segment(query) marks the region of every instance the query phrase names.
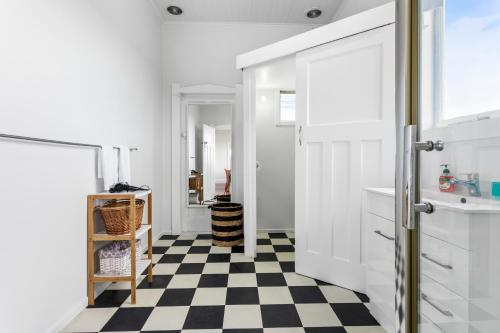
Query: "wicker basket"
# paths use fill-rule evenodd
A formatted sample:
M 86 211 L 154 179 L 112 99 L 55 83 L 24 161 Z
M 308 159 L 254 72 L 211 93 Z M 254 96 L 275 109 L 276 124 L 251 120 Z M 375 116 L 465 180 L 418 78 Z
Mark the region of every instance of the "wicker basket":
M 212 242 L 214 246 L 229 247 L 236 246 L 242 243 L 243 237 L 242 223 L 243 215 L 243 208 L 241 204 L 235 203 L 217 203 L 210 206 L 212 213 Z
M 130 241 L 116 241 L 107 245 L 99 250 L 99 262 L 100 274 L 110 274 L 125 275 L 130 274 L 131 270 Z M 141 241 L 136 239 L 136 256 L 138 260 L 141 256 Z
M 104 223 L 105 229 L 108 234 L 117 235 L 129 233 L 130 229 L 130 222 L 129 218 L 130 204 L 129 200 L 113 200 L 99 207 Z M 135 223 L 136 229 L 140 228 L 142 220 L 145 201 L 140 199 L 136 199 L 136 208 Z

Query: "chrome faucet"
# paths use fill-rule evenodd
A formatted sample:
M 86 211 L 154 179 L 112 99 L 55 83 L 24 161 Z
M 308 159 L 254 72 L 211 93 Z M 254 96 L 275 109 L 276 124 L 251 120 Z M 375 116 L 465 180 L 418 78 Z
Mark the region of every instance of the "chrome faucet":
M 466 179 L 460 179 L 456 178 L 451 181 L 453 182 L 451 183 L 460 185 L 466 187 L 470 196 L 480 197 L 481 193 L 479 183 L 479 174 L 477 173 L 468 173 L 463 175 L 467 176 L 466 177 Z

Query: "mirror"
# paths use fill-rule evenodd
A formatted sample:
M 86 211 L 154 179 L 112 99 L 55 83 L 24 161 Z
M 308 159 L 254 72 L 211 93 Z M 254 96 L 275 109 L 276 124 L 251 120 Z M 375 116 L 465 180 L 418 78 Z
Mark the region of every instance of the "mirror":
M 189 207 L 204 206 L 217 202 L 229 202 L 231 193 L 231 170 L 232 104 L 188 104 L 187 109 L 187 152 L 188 194 L 187 202 Z

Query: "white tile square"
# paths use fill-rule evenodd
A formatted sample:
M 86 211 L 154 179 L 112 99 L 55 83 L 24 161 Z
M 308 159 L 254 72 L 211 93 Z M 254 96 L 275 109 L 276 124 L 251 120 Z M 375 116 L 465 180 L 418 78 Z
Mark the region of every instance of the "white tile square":
M 152 263 L 156 264 L 163 256 L 163 254 L 152 254 Z M 147 258 L 147 254 L 146 256 L 143 257 Z
M 183 330 L 180 332 L 185 333 L 223 333 L 223 330 L 221 329 L 202 329 L 200 330 Z
M 75 317 L 61 332 L 96 332 L 100 331 L 113 315 L 117 310 L 119 308 L 86 308 Z
M 164 289 L 136 289 L 136 304 L 131 304 L 131 297 L 130 295 L 120 307 L 152 307 L 156 306 L 156 305 L 163 294 Z
M 295 236 L 295 233 L 293 232 L 287 232 L 286 234 L 288 238 L 293 238 L 294 240 Z
M 269 234 L 265 232 L 258 232 L 257 235 L 257 239 L 269 239 Z
M 257 283 L 256 274 L 254 273 L 240 273 L 236 274 L 229 274 L 228 283 L 228 287 L 257 287 Z
M 349 333 L 386 333 L 386 332 L 382 327 L 378 326 L 344 326 L 345 330 Z
M 227 288 L 197 288 L 194 295 L 191 305 L 193 306 L 210 305 L 225 305 L 226 298 Z
M 329 304 L 326 303 L 322 304 L 297 304 L 295 305 L 302 323 L 303 327 L 323 327 L 342 326 L 338 318 L 333 310 Z
M 274 249 L 272 245 L 257 245 L 257 253 L 273 253 L 274 251 Z
M 231 253 L 231 247 L 226 247 L 212 246 L 210 250 L 210 253 Z
M 153 274 L 156 275 L 172 275 L 176 272 L 180 265 L 179 263 L 169 263 L 165 264 L 159 263 L 161 264 L 156 264 L 153 268 Z
M 259 287 L 258 289 L 260 304 L 293 304 L 294 302 L 288 287 Z
M 168 286 L 169 289 L 180 288 L 196 288 L 198 285 L 201 275 L 199 274 L 181 274 L 177 275 L 174 275 L 171 280 Z
M 183 326 L 185 320 L 190 306 L 172 306 L 170 307 L 158 307 L 154 308 L 151 314 L 148 319 L 143 326 L 142 330 L 146 331 L 165 330 L 181 330 Z
M 187 254 L 184 258 L 182 262 L 185 263 L 204 263 L 207 261 L 208 255 L 209 254 Z
M 212 240 L 208 239 L 198 239 L 200 240 L 195 240 L 192 245 L 193 246 L 211 246 L 212 244 Z
M 163 247 L 171 247 L 175 240 L 157 240 L 154 244 L 154 246 Z
M 258 305 L 227 305 L 225 308 L 223 329 L 252 328 L 263 328 L 260 306 Z
M 201 273 L 206 274 L 228 274 L 230 269 L 230 263 L 206 263 L 204 266 L 203 272 Z
M 316 286 L 317 284 L 315 280 L 295 273 L 284 273 L 285 279 L 287 283 L 288 286 Z
M 329 303 L 361 303 L 362 301 L 357 297 L 353 291 L 336 286 L 328 286 L 324 285 L 319 287 L 325 297 Z
M 231 262 L 253 262 L 254 260 L 253 258 L 245 256 L 243 253 L 232 253 L 231 256 Z
M 190 246 L 172 246 L 167 250 L 166 254 L 187 254 L 190 248 Z
M 286 261 L 290 262 L 291 261 L 295 261 L 295 253 L 293 252 L 277 252 L 276 255 L 279 261 L 285 262 Z
M 195 240 L 197 236 L 197 235 L 193 233 L 184 233 L 180 235 L 179 235 L 177 239 L 178 240 Z
M 271 239 L 272 246 L 273 245 L 293 245 L 289 239 L 285 238 L 273 238 L 275 239 Z
M 255 268 L 257 273 L 278 273 L 282 272 L 281 267 L 278 262 L 255 262 Z

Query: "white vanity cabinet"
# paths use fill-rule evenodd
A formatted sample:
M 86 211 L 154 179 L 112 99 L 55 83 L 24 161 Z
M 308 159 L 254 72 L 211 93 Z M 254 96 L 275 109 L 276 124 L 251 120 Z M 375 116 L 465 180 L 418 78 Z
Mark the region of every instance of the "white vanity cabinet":
M 395 200 L 393 190 L 377 189 L 366 189 L 365 193 L 363 215 L 364 244 L 366 244 L 363 253 L 366 270 L 366 291 L 370 299 L 369 308 L 371 313 L 388 333 L 395 333 L 395 214 Z

